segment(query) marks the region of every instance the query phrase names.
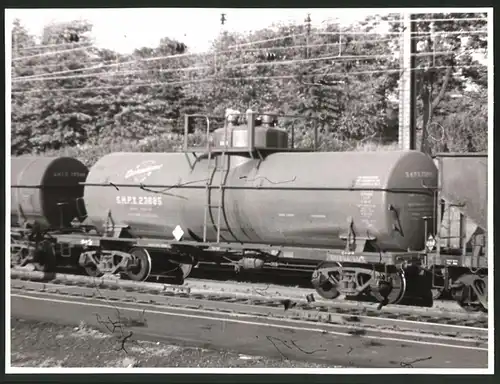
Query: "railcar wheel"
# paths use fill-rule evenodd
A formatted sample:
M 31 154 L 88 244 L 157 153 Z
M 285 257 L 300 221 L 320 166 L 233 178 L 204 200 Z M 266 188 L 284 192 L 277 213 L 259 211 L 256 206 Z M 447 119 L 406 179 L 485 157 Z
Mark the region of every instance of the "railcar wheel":
M 325 263 L 320 264 L 318 268 L 314 272 L 311 279 L 311 282 L 317 293 L 323 298 L 328 300 L 332 300 L 338 297 L 341 294 L 337 288 L 339 280 L 339 274 L 336 269 L 340 266 L 336 263 L 323 262 Z
M 335 288 L 335 286 L 328 282 L 321 286 L 315 287 L 316 292 L 323 298 L 328 300 L 332 300 L 336 298 L 340 295 L 339 291 Z
M 457 303 L 461 308 L 468 312 L 477 312 L 479 309 L 479 307 L 474 301 L 471 287 L 464 284 L 453 287 L 450 291 L 452 297 Z
M 450 291 L 453 298 L 463 309 L 469 312 L 477 312 L 479 311 L 488 312 L 488 296 L 487 292 L 488 284 L 488 276 L 480 277 L 472 275 L 462 275 L 454 284 Z
M 138 281 L 142 281 L 146 280 L 149 276 L 151 272 L 152 268 L 152 261 L 151 257 L 149 253 L 146 249 L 138 247 L 134 247 L 129 252 L 135 265 L 133 267 L 129 268 L 126 274 L 131 280 Z
M 100 277 L 104 275 L 99 269 L 98 266 L 92 263 L 92 264 L 84 266 L 83 269 L 84 269 L 86 274 L 91 277 L 96 277 L 96 278 Z
M 379 280 L 376 286 L 371 286 L 370 294 L 378 301 L 387 305 L 392 304 L 396 304 L 403 298 L 406 291 L 406 279 L 403 273 L 397 272 L 399 273 L 393 273 L 389 275 L 390 281 L 386 280 Z
M 47 272 L 52 272 L 55 270 L 57 262 L 54 248 L 53 244 L 45 240 L 38 244 L 38 245 L 34 251 L 33 264 L 36 271 Z

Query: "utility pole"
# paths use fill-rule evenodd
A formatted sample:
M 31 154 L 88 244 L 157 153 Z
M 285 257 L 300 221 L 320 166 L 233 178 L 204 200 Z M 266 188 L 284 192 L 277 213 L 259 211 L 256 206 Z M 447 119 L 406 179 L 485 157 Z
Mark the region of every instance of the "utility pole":
M 309 40 L 311 29 L 311 22 L 310 13 L 308 13 L 306 19 L 304 20 L 306 24 L 306 43 L 305 58 L 307 59 L 309 56 Z
M 226 15 L 225 13 L 221 13 L 220 17 L 221 29 L 219 35 L 219 39 L 223 38 L 222 37 L 222 30 L 226 21 L 227 21 Z M 215 75 L 217 72 L 217 48 L 216 46 L 214 57 Z M 219 49 L 222 50 L 222 41 L 220 41 Z
M 403 13 L 403 32 L 401 40 L 401 55 L 400 53 L 402 75 L 401 75 L 399 91 L 399 147 L 404 150 L 412 149 L 416 149 L 416 96 L 417 98 L 416 85 L 415 60 L 416 46 L 416 42 L 414 38 L 415 25 L 411 13 Z
M 431 154 L 431 149 L 428 141 L 430 125 L 431 125 L 433 110 L 432 103 L 433 105 L 433 99 L 435 75 L 435 46 L 436 48 L 435 39 L 435 26 L 433 21 L 430 25 L 430 33 L 427 39 L 427 51 L 432 52 L 432 57 L 428 56 L 428 62 L 426 70 L 424 73 L 424 81 L 420 93 L 423 104 L 423 111 L 422 128 L 420 148 L 420 151 Z

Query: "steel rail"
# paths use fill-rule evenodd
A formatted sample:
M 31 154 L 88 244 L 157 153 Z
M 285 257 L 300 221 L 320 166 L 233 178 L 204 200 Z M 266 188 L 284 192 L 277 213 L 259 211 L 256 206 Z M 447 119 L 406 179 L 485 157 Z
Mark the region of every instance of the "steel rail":
M 243 292 L 233 284 L 208 286 L 194 283 L 182 286 L 170 284 L 148 283 L 122 280 L 108 277 L 94 278 L 86 276 L 54 274 L 46 274 L 39 272 L 11 270 L 11 287 L 21 289 L 43 290 L 50 289 L 54 291 L 83 292 L 89 295 L 95 295 L 95 291 L 105 289 L 117 292 L 119 298 L 124 298 L 124 291 L 129 295 L 148 295 L 148 301 L 162 296 L 170 299 L 174 298 L 210 301 L 216 303 L 216 307 L 220 307 L 221 303 L 227 303 L 231 306 L 259 307 L 265 309 L 265 313 L 269 313 L 278 308 L 280 313 L 287 304 L 295 311 L 299 311 L 299 317 L 303 317 L 313 321 L 328 321 L 334 316 L 346 316 L 352 318 L 376 318 L 375 322 L 388 324 L 392 326 L 404 324 L 411 328 L 418 319 L 419 324 L 432 324 L 432 326 L 450 326 L 449 330 L 457 325 L 473 331 L 476 327 L 481 332 L 487 332 L 488 319 L 484 315 L 448 312 L 416 308 L 405 308 L 401 306 L 388 306 L 379 311 L 373 305 L 365 305 L 358 303 L 353 304 L 342 302 L 309 302 L 304 298 L 300 299 L 296 297 L 286 295 L 286 289 L 274 290 L 264 292 L 257 290 L 250 291 L 247 284 Z

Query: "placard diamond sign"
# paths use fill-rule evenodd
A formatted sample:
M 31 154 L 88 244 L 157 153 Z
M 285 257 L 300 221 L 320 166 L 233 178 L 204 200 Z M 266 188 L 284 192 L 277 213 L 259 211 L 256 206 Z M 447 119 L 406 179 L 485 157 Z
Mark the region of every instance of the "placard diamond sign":
M 176 241 L 180 241 L 182 238 L 184 234 L 184 232 L 181 227 L 180 225 L 177 225 L 175 229 L 174 229 L 172 233 Z

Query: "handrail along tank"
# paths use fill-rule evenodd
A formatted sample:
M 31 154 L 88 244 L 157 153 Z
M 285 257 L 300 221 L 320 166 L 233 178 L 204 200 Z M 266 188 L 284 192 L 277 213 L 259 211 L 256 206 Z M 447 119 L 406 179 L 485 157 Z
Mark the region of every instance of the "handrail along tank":
M 68 227 L 73 219 L 85 217 L 85 207 L 82 200 L 83 194 L 83 185 L 79 184 L 86 180 L 88 169 L 84 164 L 75 158 L 65 157 L 47 157 L 25 156 L 25 157 L 11 157 L 11 222 L 13 226 L 28 224 L 38 224 L 41 229 Z
M 224 234 L 221 241 L 229 242 L 316 247 L 343 248 L 348 231 L 352 230 L 359 236 L 374 238 L 380 250 L 391 251 L 422 250 L 425 246 L 425 217 L 433 216 L 433 192 L 437 185 L 437 169 L 431 158 L 416 151 L 361 152 L 293 152 L 287 152 L 285 136 L 275 128 L 274 149 L 261 158 L 255 158 L 232 145 L 245 135 L 244 128 L 233 128 L 228 151 L 228 171 L 223 187 Z M 132 235 L 173 239 L 172 232 L 178 224 L 184 230 L 184 240 L 200 241 L 203 237 L 204 210 L 207 198 L 205 188 L 208 181 L 210 195 L 214 196 L 221 182 L 216 173 L 211 174 L 209 161 L 206 156 L 196 156 L 191 153 L 113 153 L 100 159 L 90 170 L 84 191 L 89 219 L 101 229 L 110 216 L 115 224 L 130 226 Z M 215 231 L 210 227 L 206 241 L 216 242 Z M 264 127 L 261 134 L 271 137 Z M 269 140 L 263 139 L 260 145 L 265 145 Z

